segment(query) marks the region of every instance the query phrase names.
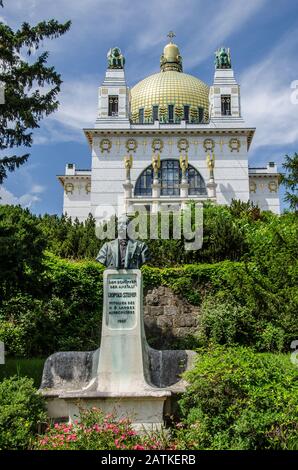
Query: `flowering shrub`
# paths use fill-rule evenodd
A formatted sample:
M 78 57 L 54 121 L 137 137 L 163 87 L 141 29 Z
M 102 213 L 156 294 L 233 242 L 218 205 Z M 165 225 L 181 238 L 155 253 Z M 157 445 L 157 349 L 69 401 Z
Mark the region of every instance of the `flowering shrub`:
M 115 415 L 111 413 L 106 415 L 98 408 L 93 407 L 92 409 L 80 411 L 81 422 L 76 421 L 72 424 L 68 424 L 64 423 L 60 424 L 56 423 L 47 429 L 45 435 L 39 437 L 34 447 L 35 449 L 46 450 L 121 450 L 127 449 L 132 450 L 167 449 L 171 448 L 167 438 L 164 434 L 155 432 L 138 434 L 134 431 L 128 418 L 116 419 Z

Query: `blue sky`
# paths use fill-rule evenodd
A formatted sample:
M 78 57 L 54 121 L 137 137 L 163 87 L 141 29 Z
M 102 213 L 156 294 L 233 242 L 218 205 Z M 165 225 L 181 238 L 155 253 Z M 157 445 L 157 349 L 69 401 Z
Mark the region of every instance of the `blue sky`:
M 28 162 L 20 169 L 9 175 L 0 191 L 3 203 L 19 203 L 30 208 L 35 213 L 61 213 L 63 196 L 61 187 L 56 178 L 56 174 L 63 174 L 66 163 L 73 162 L 80 168 L 89 168 L 91 161 L 90 150 L 81 129 L 92 126 L 96 117 L 97 89 L 103 79 L 106 66 L 106 53 L 110 47 L 119 46 L 126 57 L 126 77 L 130 86 L 151 73 L 158 71 L 160 54 L 167 40 L 166 35 L 169 30 L 174 30 L 176 34 L 175 40 L 183 57 L 184 71 L 197 76 L 208 84 L 212 83 L 214 68 L 214 50 L 223 45 L 230 47 L 235 74 L 241 86 L 243 115 L 249 125 L 256 126 L 257 130 L 250 153 L 250 166 L 262 166 L 269 161 L 275 161 L 280 164 L 284 154 L 298 151 L 298 105 L 291 102 L 291 83 L 298 78 L 297 56 L 298 44 L 298 3 L 294 0 L 155 0 L 145 2 L 133 0 L 4 0 L 5 9 L 0 9 L 1 20 L 16 29 L 24 20 L 32 24 L 41 20 L 54 18 L 60 21 L 72 20 L 72 29 L 61 38 L 45 42 L 43 47 L 50 52 L 49 63 L 54 65 L 64 80 L 59 100 L 61 104 L 58 111 L 41 122 L 40 129 L 34 132 L 34 142 Z

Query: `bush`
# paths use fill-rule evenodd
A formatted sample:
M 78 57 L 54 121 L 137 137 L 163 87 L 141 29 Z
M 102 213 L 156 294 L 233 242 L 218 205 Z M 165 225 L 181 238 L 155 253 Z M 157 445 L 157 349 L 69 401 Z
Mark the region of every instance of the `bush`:
M 35 449 L 50 450 L 135 450 L 160 449 L 171 448 L 167 436 L 163 433 L 154 432 L 146 434 L 139 435 L 132 429 L 131 422 L 128 418 L 117 419 L 112 413 L 104 415 L 102 411 L 94 407 L 94 408 L 86 410 L 80 410 L 80 422 L 75 421 L 75 424 L 55 424 L 49 427 L 45 435 L 39 437 L 35 445 Z
M 248 308 L 235 303 L 232 296 L 224 295 L 221 291 L 215 295 L 208 294 L 205 298 L 201 307 L 201 313 L 199 318 L 198 333 L 199 344 L 206 347 L 210 342 L 213 344 L 254 344 L 255 331 L 257 323 Z
M 193 370 L 184 375 L 190 384 L 180 403 L 185 428 L 179 431 L 177 435 L 180 448 L 201 449 L 223 449 L 240 450 L 273 449 L 277 450 L 298 449 L 298 371 L 291 363 L 288 356 L 266 353 L 255 353 L 252 349 L 244 347 L 226 348 L 218 346 L 208 351 L 201 351 Z
M 33 438 L 37 431 L 37 422 L 45 420 L 44 404 L 44 400 L 33 386 L 33 380 L 25 377 L 19 378 L 16 376 L 0 381 L 0 449 L 5 450 L 28 449 Z

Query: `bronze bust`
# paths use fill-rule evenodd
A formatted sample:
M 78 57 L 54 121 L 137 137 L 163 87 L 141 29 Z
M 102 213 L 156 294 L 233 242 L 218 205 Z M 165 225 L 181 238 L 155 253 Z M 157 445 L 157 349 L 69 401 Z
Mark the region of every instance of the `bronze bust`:
M 104 244 L 97 255 L 96 260 L 108 268 L 115 269 L 139 269 L 149 258 L 149 251 L 147 245 L 143 242 L 130 239 L 127 234 L 127 229 L 129 222 L 129 217 L 123 216 L 118 218 L 118 238 Z

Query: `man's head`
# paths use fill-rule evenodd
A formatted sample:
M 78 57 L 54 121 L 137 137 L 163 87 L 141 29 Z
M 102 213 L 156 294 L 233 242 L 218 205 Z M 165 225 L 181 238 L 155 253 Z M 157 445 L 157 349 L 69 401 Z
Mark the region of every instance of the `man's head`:
M 117 223 L 118 231 L 118 238 L 124 239 L 128 238 L 127 232 L 127 228 L 130 221 L 126 214 L 122 214 L 118 219 L 118 225 Z

